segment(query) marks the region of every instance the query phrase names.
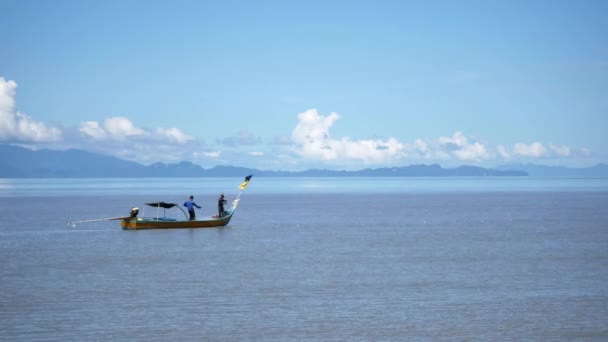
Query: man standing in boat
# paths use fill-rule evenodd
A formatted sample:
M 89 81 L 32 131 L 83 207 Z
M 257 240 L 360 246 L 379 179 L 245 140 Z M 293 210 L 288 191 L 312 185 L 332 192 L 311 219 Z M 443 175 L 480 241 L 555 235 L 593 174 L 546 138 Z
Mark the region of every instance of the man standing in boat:
M 202 208 L 193 201 L 193 197 L 192 194 L 189 198 L 184 204 L 188 209 L 190 217 L 189 216 L 189 220 L 195 220 L 195 212 L 194 207 L 201 209 L 199 208 Z
M 228 203 L 227 202 L 225 199 L 224 193 L 221 193 L 221 194 L 218 200 L 218 217 L 221 218 L 226 215 L 225 211 L 224 210 L 224 204 Z

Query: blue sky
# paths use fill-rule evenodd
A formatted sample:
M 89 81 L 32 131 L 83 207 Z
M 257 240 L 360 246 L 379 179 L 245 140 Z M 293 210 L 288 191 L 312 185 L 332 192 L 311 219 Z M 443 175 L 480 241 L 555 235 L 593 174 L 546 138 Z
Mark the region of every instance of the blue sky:
M 437 163 L 447 166 L 469 165 L 492 166 L 524 162 L 582 167 L 608 161 L 608 4 L 604 1 L 116 1 L 26 1 L 0 0 L 0 51 L 0 142 L 40 149 L 78 148 L 144 163 L 189 161 L 202 166 L 233 165 L 267 169 L 300 170 L 315 167 L 346 169 Z

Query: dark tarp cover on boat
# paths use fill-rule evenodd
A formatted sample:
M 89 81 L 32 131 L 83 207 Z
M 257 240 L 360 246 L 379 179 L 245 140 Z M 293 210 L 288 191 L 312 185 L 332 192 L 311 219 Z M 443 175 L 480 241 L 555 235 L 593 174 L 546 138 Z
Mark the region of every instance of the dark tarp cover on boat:
M 146 205 L 154 207 L 170 208 L 171 208 L 177 205 L 178 204 L 173 203 L 159 202 L 155 202 L 151 203 L 145 203 Z

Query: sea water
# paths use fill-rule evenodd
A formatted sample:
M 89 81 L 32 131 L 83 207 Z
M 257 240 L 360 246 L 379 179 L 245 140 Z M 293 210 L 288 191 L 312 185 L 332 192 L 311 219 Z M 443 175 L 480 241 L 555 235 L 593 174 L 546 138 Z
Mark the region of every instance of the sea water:
M 254 178 L 242 195 L 238 210 L 227 228 L 123 231 L 117 221 L 99 221 L 70 227 L 65 222 L 127 215 L 131 207 L 154 201 L 182 203 L 191 194 L 202 208 L 198 215 L 214 214 L 218 192 L 225 192 L 229 200 L 237 195 L 241 178 L 111 179 L 0 179 L 0 339 L 8 341 L 170 341 L 303 341 L 504 340 L 608 340 L 608 179 L 470 178 Z

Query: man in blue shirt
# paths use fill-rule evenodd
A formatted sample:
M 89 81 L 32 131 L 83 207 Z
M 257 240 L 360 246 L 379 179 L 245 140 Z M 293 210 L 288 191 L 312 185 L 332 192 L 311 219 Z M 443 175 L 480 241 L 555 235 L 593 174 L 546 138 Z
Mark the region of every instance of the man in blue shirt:
M 198 208 L 200 209 L 201 207 L 196 204 L 193 200 L 193 196 L 191 195 L 187 201 L 184 204 L 188 209 L 190 217 L 189 216 L 189 220 L 195 220 L 195 214 L 194 207 Z

